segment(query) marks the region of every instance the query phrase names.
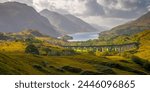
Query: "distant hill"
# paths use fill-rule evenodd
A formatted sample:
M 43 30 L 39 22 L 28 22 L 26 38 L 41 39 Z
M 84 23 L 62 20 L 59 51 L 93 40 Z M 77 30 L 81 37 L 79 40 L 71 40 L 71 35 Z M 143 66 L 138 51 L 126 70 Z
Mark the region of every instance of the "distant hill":
M 91 25 L 100 32 L 102 32 L 108 30 L 109 28 L 105 26 L 100 26 L 96 24 L 89 24 Z
M 110 38 L 120 35 L 131 35 L 144 31 L 142 30 L 146 30 L 150 29 L 150 12 L 147 13 L 139 18 L 137 20 L 133 21 L 130 22 L 116 27 L 111 29 L 111 30 L 100 33 L 100 38 Z
M 47 17 L 52 24 L 53 25 L 58 29 L 60 33 L 65 34 L 69 34 L 81 32 L 90 32 L 97 31 L 96 29 L 89 24 L 78 18 L 72 15 L 63 15 L 56 12 L 50 11 L 46 9 L 44 10 L 39 13 L 45 17 Z
M 48 36 L 48 35 L 43 34 L 37 30 L 27 29 L 29 30 L 25 30 L 18 32 L 0 32 L 0 42 L 20 42 L 18 41 L 25 42 L 32 42 L 44 44 L 46 42 L 49 44 L 56 46 L 60 45 L 65 44 L 68 42 L 63 39 L 60 39 Z
M 0 40 L 7 40 L 11 38 L 5 35 L 3 34 L 5 33 L 0 32 Z
M 17 32 L 21 31 L 25 29 L 29 29 L 38 30 L 42 33 L 49 35 L 53 37 L 57 37 L 61 35 L 60 34 L 58 31 L 56 31 L 55 27 L 52 26 L 46 18 L 42 16 L 31 7 L 26 5 L 27 4 L 24 4 L 16 2 L 7 2 L 5 3 L 0 3 L 0 32 Z
M 29 29 L 30 30 L 25 30 L 17 33 L 15 34 L 22 35 L 31 35 L 35 37 L 45 37 L 45 35 L 44 35 L 38 31 L 37 30 L 33 30 Z
M 45 35 L 44 35 L 38 31 L 36 30 L 28 29 L 30 30 L 26 30 L 19 32 L 1 32 L 0 35 L 0 40 L 6 40 L 7 41 L 8 40 L 13 41 L 18 40 L 22 40 L 22 41 L 29 38 L 42 37 L 50 37 Z

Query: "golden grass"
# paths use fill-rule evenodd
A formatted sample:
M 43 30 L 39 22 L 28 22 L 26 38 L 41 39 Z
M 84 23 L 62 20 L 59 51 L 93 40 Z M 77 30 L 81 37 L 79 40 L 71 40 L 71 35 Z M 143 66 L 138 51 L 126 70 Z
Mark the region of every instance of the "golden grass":
M 6 41 L 4 42 L 0 42 L 0 51 L 3 52 L 24 52 L 26 45 L 25 43 L 21 42 L 17 42 L 13 41 L 13 42 Z
M 140 47 L 138 51 L 138 53 L 134 54 L 139 57 L 150 61 L 150 30 L 148 30 L 143 32 L 142 32 L 137 35 L 141 36 L 139 37 L 140 43 Z

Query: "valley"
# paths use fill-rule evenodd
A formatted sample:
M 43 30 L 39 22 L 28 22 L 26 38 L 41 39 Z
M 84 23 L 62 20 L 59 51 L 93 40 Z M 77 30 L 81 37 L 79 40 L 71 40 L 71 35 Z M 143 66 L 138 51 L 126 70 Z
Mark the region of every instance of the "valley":
M 1 48 L 0 49 L 0 74 L 13 74 L 18 75 L 22 74 L 33 75 L 31 74 L 38 75 L 91 75 L 129 75 L 144 75 L 149 74 L 149 66 L 150 64 L 149 59 L 149 47 L 149 43 L 145 44 L 142 44 L 143 40 L 149 42 L 149 39 L 145 38 L 145 36 L 149 36 L 150 31 L 146 31 L 135 35 L 137 38 L 135 39 L 141 39 L 140 42 L 140 48 L 127 49 L 122 52 L 113 50 L 110 51 L 106 49 L 102 51 L 98 49 L 93 50 L 87 49 L 89 48 L 82 50 L 72 49 L 62 47 L 61 45 L 66 45 L 66 44 L 70 45 L 79 43 L 77 42 L 70 42 L 62 41 L 58 39 L 54 38 L 52 38 L 42 35 L 38 36 L 33 34 L 38 33 L 38 31 L 34 32 L 30 30 L 30 31 L 19 32 L 19 34 L 15 33 L 16 37 L 19 37 L 20 34 L 24 38 L 17 39 L 9 33 L 9 38 L 14 37 L 13 39 L 5 40 L 1 40 L 0 43 Z M 140 64 L 135 61 L 141 62 Z M 135 36 L 130 36 L 132 38 Z M 26 37 L 30 37 L 31 38 L 26 38 Z M 146 53 L 144 54 L 141 53 Z
M 134 20 L 106 31 L 102 26 L 93 25 L 88 23 L 72 14 L 63 14 L 45 9 L 41 11 L 37 11 L 32 7 L 25 4 L 20 3 L 16 2 L 6 2 L 4 3 L 0 3 L 0 75 L 149 75 L 150 73 L 150 12 L 149 12 Z
M 70 40 L 67 40 L 72 42 L 73 41 L 86 41 L 91 40 L 98 39 L 99 35 L 98 36 L 99 32 L 82 32 L 84 33 L 79 33 L 71 34 L 67 34 L 72 37 L 74 38 Z

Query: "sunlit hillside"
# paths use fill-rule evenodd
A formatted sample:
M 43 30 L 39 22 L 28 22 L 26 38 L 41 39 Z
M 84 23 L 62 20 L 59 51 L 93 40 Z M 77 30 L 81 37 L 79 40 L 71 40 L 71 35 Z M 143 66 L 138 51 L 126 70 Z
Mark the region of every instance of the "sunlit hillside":
M 3 52 L 24 52 L 26 45 L 26 44 L 22 42 L 8 41 L 0 41 L 0 51 Z
M 122 52 L 103 52 L 95 51 L 97 52 L 85 50 L 87 51 L 76 51 L 70 49 L 66 49 L 60 46 L 69 42 L 67 42 L 46 36 L 43 36 L 37 31 L 33 33 L 38 35 L 39 36 L 31 34 L 29 30 L 26 34 L 26 32 L 20 32 L 18 35 L 17 33 L 13 34 L 6 34 L 6 37 L 9 38 L 8 40 L 4 39 L 0 41 L 0 74 L 27 74 L 31 75 L 32 74 L 41 75 L 45 74 L 52 75 L 66 75 L 70 74 L 81 75 L 103 75 L 101 74 L 109 75 L 113 74 L 114 75 L 120 75 L 125 74 L 129 75 L 144 74 L 149 74 L 149 68 L 150 64 L 146 61 L 150 59 L 149 57 L 150 42 L 150 31 L 144 31 L 141 33 L 131 36 L 118 37 L 112 40 L 112 42 L 124 43 L 127 40 L 133 42 L 131 41 L 136 41 L 140 43 L 139 48 L 132 51 Z M 24 37 L 18 39 L 19 35 L 21 35 Z M 76 43 L 70 43 L 68 44 L 73 45 L 78 44 Z M 138 56 L 139 57 L 135 57 L 134 55 Z M 31 36 L 28 35 L 33 35 Z M 86 43 L 85 41 L 84 44 Z
M 135 38 L 139 40 L 140 44 L 140 46 L 138 52 L 137 51 L 136 55 L 144 59 L 146 59 L 150 60 L 150 30 L 148 30 L 143 32 L 142 32 L 136 35 L 135 34 Z

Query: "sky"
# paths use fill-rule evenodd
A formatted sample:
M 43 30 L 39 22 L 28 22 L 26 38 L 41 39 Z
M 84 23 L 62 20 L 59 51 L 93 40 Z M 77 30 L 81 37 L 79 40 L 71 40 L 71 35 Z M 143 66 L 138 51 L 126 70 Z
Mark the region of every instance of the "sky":
M 60 13 L 65 14 L 69 13 L 74 15 L 82 19 L 87 22 L 92 24 L 96 24 L 100 26 L 105 26 L 111 28 L 116 26 L 133 20 L 150 11 L 150 0 L 0 0 L 1 3 L 9 1 L 15 1 L 28 4 L 29 5 L 35 8 L 38 12 L 44 9 L 48 9 L 52 11 L 55 11 Z

